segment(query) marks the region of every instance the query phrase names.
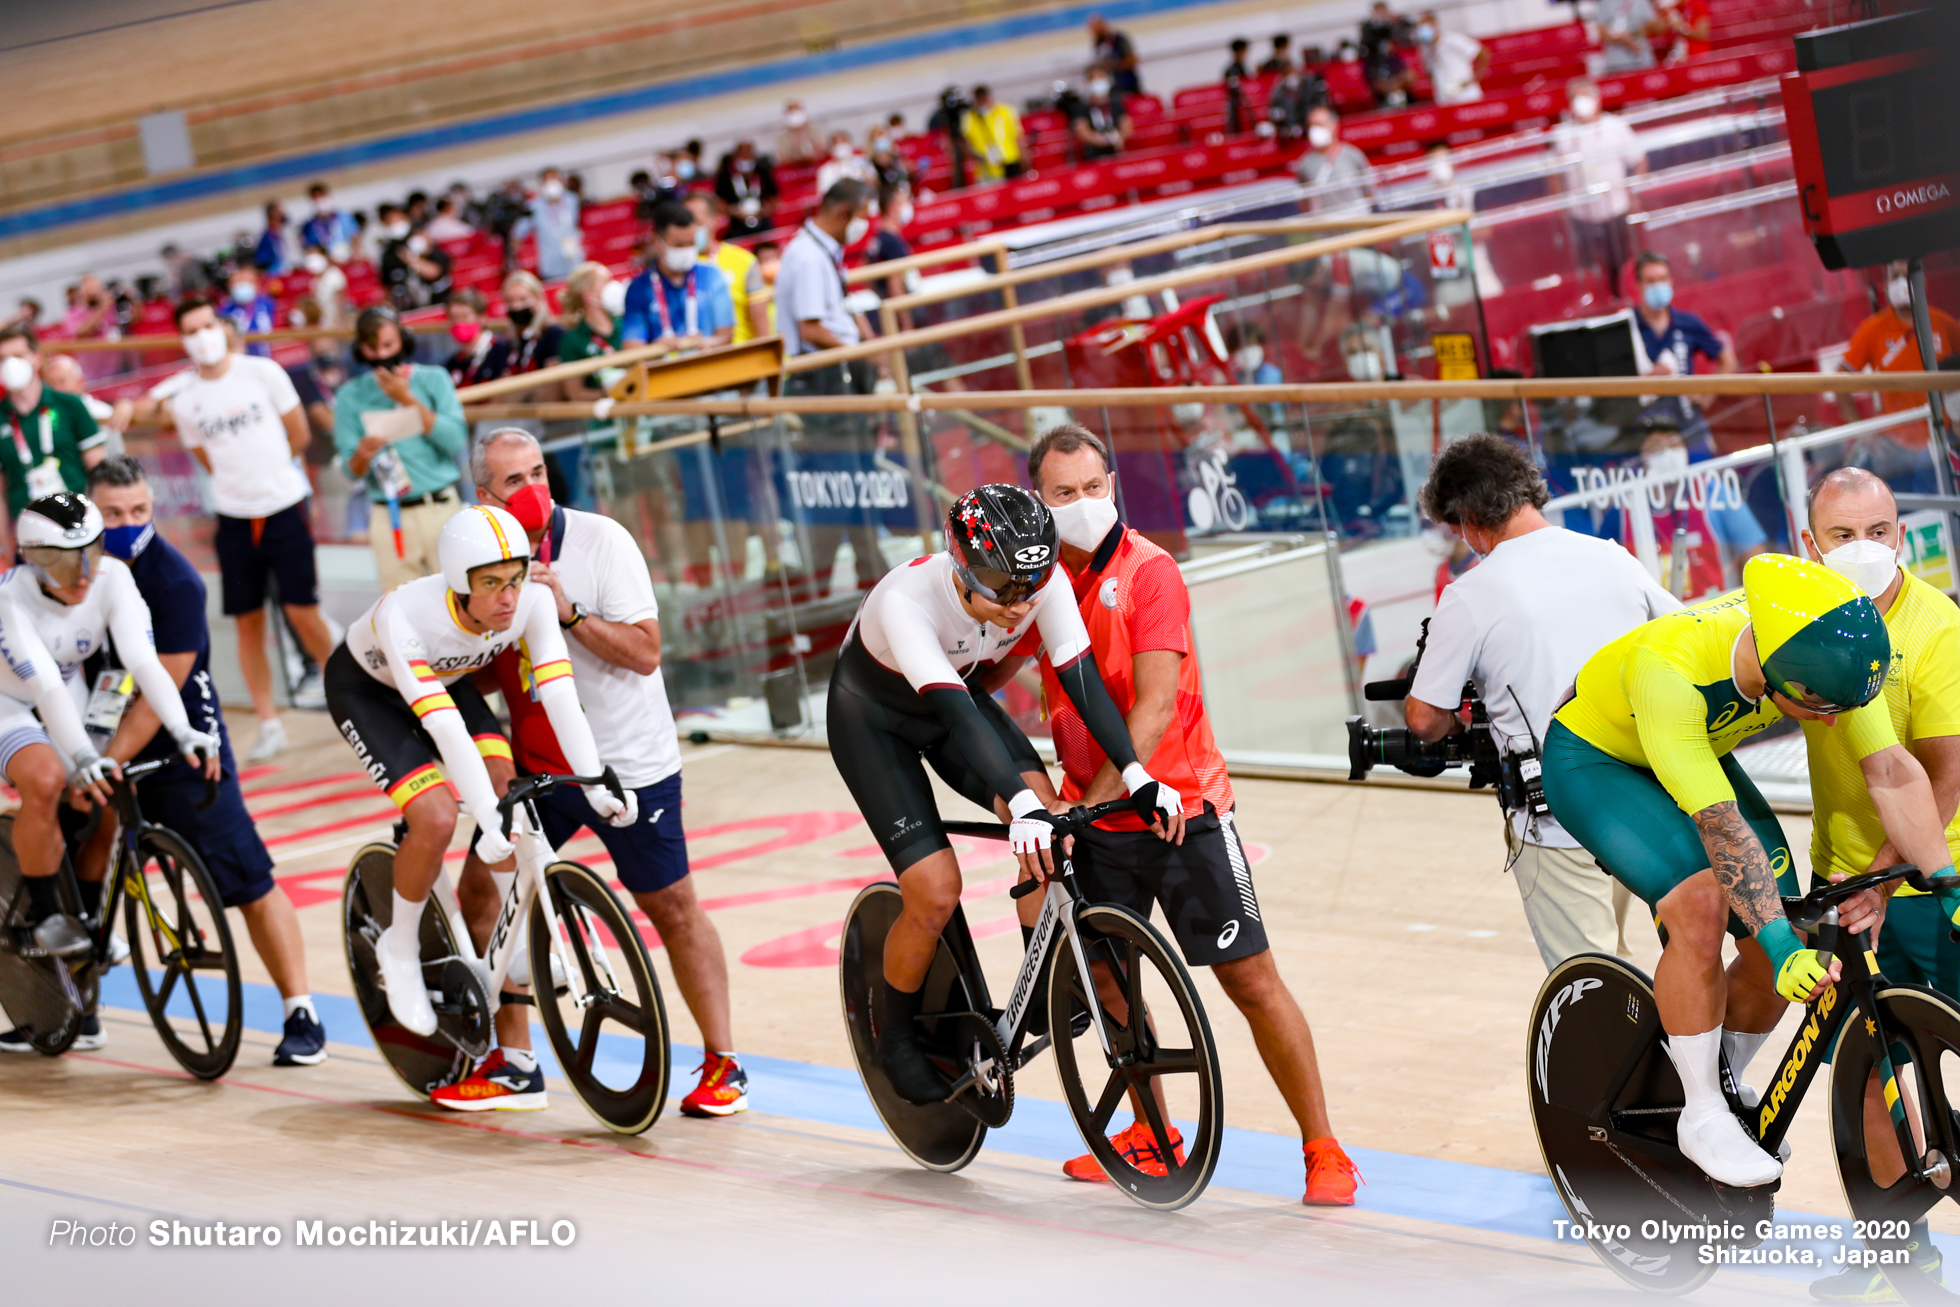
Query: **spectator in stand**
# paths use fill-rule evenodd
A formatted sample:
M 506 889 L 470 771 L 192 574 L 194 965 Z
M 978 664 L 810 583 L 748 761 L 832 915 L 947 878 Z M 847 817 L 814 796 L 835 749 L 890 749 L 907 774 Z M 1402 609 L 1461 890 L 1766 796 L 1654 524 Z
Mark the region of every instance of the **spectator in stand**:
M 1124 148 L 1131 130 L 1131 121 L 1121 97 L 1116 94 L 1108 71 L 1099 64 L 1089 69 L 1085 85 L 1086 95 L 1070 116 L 1079 158 L 1085 162 L 1114 156 Z
M 410 192 L 404 200 L 404 211 L 410 222 L 412 230 L 418 231 L 424 230 L 431 216 L 430 199 L 426 192 L 416 190 Z
M 542 280 L 551 281 L 562 279 L 585 258 L 580 219 L 580 200 L 568 191 L 558 169 L 548 168 L 542 172 L 537 193 L 526 218 L 520 222 L 514 235 L 521 241 L 526 234 L 535 235 L 537 251 L 537 273 Z
M 107 456 L 106 437 L 79 398 L 44 385 L 40 377 L 40 343 L 31 329 L 17 323 L 0 330 L 0 385 L 7 393 L 0 407 L 8 421 L 0 426 L 0 474 L 5 478 L 9 521 L 15 520 L 30 500 L 66 491 L 81 492 L 85 486 L 85 471 Z
M 467 424 L 447 371 L 413 362 L 413 341 L 393 309 L 378 306 L 364 310 L 355 323 L 355 355 L 371 369 L 347 381 L 335 395 L 335 448 L 346 474 L 366 484 L 370 502 L 369 533 L 383 594 L 408 580 L 440 572 L 437 543 L 442 526 L 461 506 L 456 487 L 468 438 Z M 401 520 L 399 545 L 390 517 L 389 500 L 394 500 Z
M 1739 370 L 1739 360 L 1732 345 L 1722 340 L 1695 314 L 1675 307 L 1671 265 L 1666 256 L 1648 249 L 1637 256 L 1632 270 L 1636 296 L 1636 323 L 1651 369 L 1649 375 L 1670 376 L 1694 375 L 1697 354 L 1712 363 L 1717 374 L 1733 374 Z M 1685 436 L 1689 445 L 1706 454 L 1713 452 L 1712 434 L 1702 413 L 1691 396 L 1667 396 L 1648 408 L 1647 414 L 1664 413 Z
M 219 316 L 228 321 L 241 337 L 271 332 L 277 327 L 276 308 L 272 297 L 261 292 L 257 270 L 248 263 L 235 269 L 229 280 L 227 297 L 217 310 Z M 246 352 L 256 357 L 269 358 L 272 352 L 270 342 L 257 340 L 246 345 Z
M 1328 89 L 1323 79 L 1309 69 L 1295 68 L 1281 75 L 1273 84 L 1268 103 L 1266 124 L 1261 127 L 1261 135 L 1274 135 L 1285 141 L 1296 141 L 1307 133 L 1311 111 L 1328 104 Z
M 624 285 L 613 280 L 605 265 L 589 261 L 572 272 L 561 296 L 566 314 L 556 363 L 578 362 L 618 350 L 622 344 L 618 318 L 624 307 Z M 566 383 L 568 399 L 594 399 L 606 389 L 597 372 Z
M 43 307 L 39 300 L 29 297 L 23 297 L 17 303 L 17 308 L 13 319 L 4 325 L 22 325 L 38 331 Z
M 1378 105 L 1385 107 L 1399 107 L 1405 105 L 1414 80 L 1412 73 L 1397 49 L 1410 40 L 1409 24 L 1391 11 L 1385 0 L 1375 0 L 1369 17 L 1360 26 L 1360 42 L 1365 60 L 1364 72 Z
M 971 108 L 964 118 L 963 133 L 969 149 L 974 182 L 983 183 L 1021 176 L 1025 170 L 1025 137 L 1018 114 L 1011 106 L 995 98 L 989 86 L 983 84 L 973 87 Z
M 1246 130 L 1242 87 L 1244 82 L 1253 76 L 1247 61 L 1250 43 L 1244 38 L 1234 38 L 1230 44 L 1231 59 L 1220 76 L 1226 90 L 1227 106 L 1227 132 L 1233 134 L 1238 134 Z
M 722 157 L 717 167 L 713 189 L 726 206 L 729 216 L 728 237 L 736 239 L 768 230 L 772 221 L 779 192 L 770 160 L 758 156 L 753 141 L 743 140 Z
M 1235 383 L 1243 385 L 1276 385 L 1284 381 L 1280 368 L 1266 356 L 1264 332 L 1255 322 L 1241 322 L 1227 326 L 1224 336 Z
M 653 170 L 636 171 L 628 181 L 636 199 L 635 214 L 641 223 L 650 222 L 652 214 L 660 203 L 685 199 L 686 191 L 675 174 L 675 166 L 671 157 L 664 154 L 655 154 Z
M 559 357 L 563 329 L 551 316 L 542 283 L 531 273 L 519 270 L 508 275 L 501 288 L 506 316 L 512 325 L 513 333 L 507 375 L 531 372 L 550 365 Z M 526 392 L 525 398 L 516 398 L 511 402 L 531 402 L 539 397 L 536 392 Z
M 1434 9 L 1421 14 L 1413 35 L 1431 82 L 1434 100 L 1437 105 L 1454 105 L 1481 99 L 1483 94 L 1479 79 L 1489 70 L 1490 56 L 1481 43 L 1464 33 L 1444 30 Z
M 751 296 L 750 307 L 753 328 L 758 336 L 777 333 L 777 325 L 775 288 L 781 265 L 782 248 L 773 241 L 762 241 L 752 248 L 757 260 L 756 271 L 762 282 L 762 289 Z
M 732 339 L 735 322 L 733 302 L 728 283 L 720 267 L 701 262 L 695 238 L 697 227 L 695 215 L 685 205 L 665 205 L 654 214 L 650 265 L 628 285 L 621 329 L 626 345 L 648 344 L 664 346 L 663 353 L 678 353 L 727 344 Z
M 786 101 L 783 117 L 784 128 L 779 138 L 775 158 L 785 164 L 813 164 L 823 157 L 824 151 L 817 132 L 801 102 L 797 100 Z
M 254 249 L 253 262 L 267 276 L 281 276 L 291 270 L 292 263 L 288 243 L 287 218 L 279 201 L 273 199 L 264 205 L 265 229 L 259 238 Z
M 458 348 L 444 364 L 457 389 L 502 377 L 508 370 L 511 353 L 511 341 L 490 330 L 486 322 L 487 306 L 482 293 L 472 287 L 451 291 L 445 306 L 449 333 Z
M 385 242 L 381 250 L 378 270 L 380 281 L 396 308 L 405 311 L 439 303 L 446 297 L 451 283 L 451 261 L 447 253 L 432 244 L 426 235 L 414 231 L 404 208 L 387 203 L 377 209 Z
M 1650 37 L 1661 35 L 1667 29 L 1656 13 L 1651 0 L 1598 0 L 1595 17 L 1604 58 L 1603 70 L 1608 73 L 1636 70 L 1653 67 L 1657 63 Z
M 318 308 L 317 326 L 332 328 L 341 326 L 347 314 L 347 280 L 344 271 L 332 262 L 327 252 L 320 245 L 308 244 L 302 257 L 301 266 L 311 279 L 308 294 Z
M 378 268 L 384 239 L 365 210 L 357 210 L 351 214 L 352 232 L 350 261 Z
M 70 306 L 54 334 L 69 340 L 118 340 L 120 333 L 115 302 L 100 279 L 88 273 L 71 289 Z M 124 371 L 123 356 L 115 351 L 90 351 L 82 359 L 82 367 L 92 383 Z
M 876 227 L 865 257 L 866 264 L 882 264 L 910 256 L 914 251 L 902 233 L 913 220 L 914 210 L 909 186 L 880 190 Z M 884 278 L 877 285 L 878 294 L 885 299 L 896 298 L 919 285 L 919 272 L 911 268 L 902 274 Z M 901 310 L 897 316 L 897 329 L 903 331 L 911 329 L 910 310 Z
M 858 320 L 845 304 L 847 295 L 842 271 L 844 250 L 857 244 L 868 233 L 874 193 L 861 182 L 844 181 L 823 194 L 817 212 L 808 219 L 783 253 L 776 289 L 777 325 L 783 336 L 785 352 L 790 357 L 859 343 L 863 338 Z M 790 375 L 786 390 L 792 394 L 842 394 L 858 388 L 841 368 L 825 368 Z
M 1712 17 L 1708 0 L 1657 0 L 1661 24 L 1673 38 L 1665 61 L 1670 64 L 1677 64 L 1705 56 L 1711 49 Z
M 1584 76 L 1568 84 L 1567 92 L 1570 115 L 1553 130 L 1552 151 L 1573 163 L 1563 176 L 1555 172 L 1548 178 L 1553 188 L 1582 196 L 1570 210 L 1576 252 L 1580 268 L 1591 267 L 1603 272 L 1610 295 L 1618 299 L 1621 272 L 1631 255 L 1627 216 L 1632 204 L 1626 178 L 1647 172 L 1647 159 L 1632 129 L 1619 116 L 1603 112 L 1598 85 Z
M 1260 76 L 1279 75 L 1291 70 L 1295 65 L 1292 57 L 1290 36 L 1284 33 L 1274 35 L 1271 39 L 1271 50 L 1269 56 L 1259 67 L 1258 72 Z
M 875 184 L 881 188 L 903 184 L 909 185 L 912 178 L 912 167 L 897 149 L 890 129 L 882 125 L 874 126 L 868 137 L 868 156 L 875 174 Z
M 1233 39 L 1229 44 L 1231 58 L 1221 74 L 1221 80 L 1230 87 L 1254 75 L 1247 62 L 1250 44 L 1248 40 L 1242 37 Z
M 324 250 L 335 263 L 344 264 L 354 257 L 353 243 L 357 234 L 357 223 L 335 206 L 330 189 L 325 182 L 315 182 L 308 189 L 314 213 L 301 227 L 300 237 L 303 244 L 317 245 Z
M 1897 261 L 1888 266 L 1884 296 L 1888 304 L 1863 322 L 1853 333 L 1843 361 L 1849 371 L 1908 372 L 1931 370 L 1921 357 L 1913 320 L 1907 262 Z M 1923 422 L 1892 428 L 1864 439 L 1854 461 L 1883 479 L 1896 490 L 1931 494 L 1934 486 L 1929 427 Z M 1960 322 L 1939 308 L 1928 306 L 1934 349 L 1933 368 L 1960 348 Z M 1926 402 L 1924 394 L 1909 392 L 1881 392 L 1878 397 L 1881 415 L 1912 409 Z M 1857 421 L 1861 415 L 1850 395 L 1840 393 L 1838 400 L 1845 422 Z
M 475 235 L 475 228 L 461 219 L 458 213 L 458 203 L 453 195 L 445 194 L 435 201 L 432 215 L 424 230 L 430 241 L 439 244 L 466 240 Z
M 828 157 L 818 169 L 816 180 L 817 193 L 821 194 L 837 181 L 851 178 L 875 185 L 876 173 L 868 159 L 857 151 L 847 130 L 832 133 Z
M 232 353 L 215 307 L 196 298 L 177 305 L 174 321 L 196 373 L 168 402 L 180 440 L 211 478 L 211 496 L 217 515 L 214 543 L 223 581 L 222 612 L 237 621 L 239 667 L 259 719 L 259 734 L 245 761 L 264 763 L 288 744 L 273 695 L 271 672 L 265 655 L 267 579 L 272 577 L 288 624 L 314 662 L 324 665 L 334 645 L 320 612 L 314 542 L 305 501 L 312 492 L 299 459 L 311 440 L 301 402 L 285 370 L 269 359 Z
M 1138 59 L 1132 42 L 1127 35 L 1109 26 L 1099 13 L 1087 20 L 1092 43 L 1093 60 L 1108 71 L 1115 93 L 1125 97 L 1141 93 Z
M 42 363 L 42 383 L 49 389 L 78 398 L 105 434 L 104 450 L 106 456 L 112 457 L 123 452 L 122 434 L 128 423 L 128 413 L 87 393 L 87 379 L 77 359 L 69 354 L 51 354 Z
M 1339 138 L 1339 117 L 1332 108 L 1323 105 L 1309 111 L 1307 132 L 1309 149 L 1300 159 L 1297 170 L 1304 185 L 1316 189 L 1310 200 L 1313 212 L 1322 214 L 1349 211 L 1368 212 L 1374 191 L 1371 167 L 1364 152 Z
M 685 188 L 691 190 L 703 183 L 711 180 L 705 167 L 703 142 L 696 137 L 685 142 L 681 150 L 674 157 L 675 178 Z
M 720 239 L 720 233 L 726 224 L 726 212 L 718 197 L 710 193 L 698 193 L 687 198 L 685 206 L 694 217 L 696 246 L 702 260 L 720 270 L 729 289 L 734 319 L 732 343 L 740 344 L 756 337 L 755 318 L 751 310 L 751 298 L 763 288 L 754 255 L 742 247 Z

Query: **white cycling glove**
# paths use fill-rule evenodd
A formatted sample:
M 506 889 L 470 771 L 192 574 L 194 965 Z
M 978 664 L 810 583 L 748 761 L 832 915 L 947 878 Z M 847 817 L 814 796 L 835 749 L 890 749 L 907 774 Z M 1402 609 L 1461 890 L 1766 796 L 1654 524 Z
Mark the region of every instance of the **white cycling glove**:
M 1010 801 L 1009 843 L 1011 851 L 1017 855 L 1039 852 L 1051 848 L 1054 829 L 1046 809 L 1031 790 L 1024 789 Z
M 187 757 L 194 753 L 207 760 L 218 756 L 220 745 L 218 737 L 198 731 L 187 724 L 183 727 L 170 729 L 170 734 L 180 753 Z
M 500 815 L 493 806 L 487 815 L 488 819 L 478 817 L 479 834 L 475 842 L 475 850 L 479 858 L 484 864 L 492 866 L 503 862 L 514 854 L 514 843 L 502 833 Z
M 1158 820 L 1167 825 L 1169 818 L 1182 814 L 1182 801 L 1178 792 L 1161 782 L 1154 780 L 1140 763 L 1133 763 L 1124 769 L 1122 777 L 1131 795 L 1136 796 L 1146 786 L 1155 786 L 1151 803 Z
M 71 783 L 84 788 L 100 783 L 106 784 L 115 778 L 117 771 L 117 762 L 101 755 L 91 748 L 77 750 L 73 758 L 76 771 Z
M 633 790 L 624 790 L 624 802 L 603 785 L 581 787 L 582 791 L 594 811 L 616 828 L 627 828 L 635 824 L 638 818 L 637 796 Z

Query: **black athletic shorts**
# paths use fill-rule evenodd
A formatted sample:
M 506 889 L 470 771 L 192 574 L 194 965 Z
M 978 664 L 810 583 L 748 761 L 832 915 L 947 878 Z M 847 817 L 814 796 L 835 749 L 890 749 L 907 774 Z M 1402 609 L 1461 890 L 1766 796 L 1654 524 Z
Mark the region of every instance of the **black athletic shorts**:
M 323 676 L 328 713 L 374 782 L 403 810 L 418 794 L 444 781 L 438 749 L 411 708 L 392 684 L 380 682 L 368 674 L 343 642 L 329 658 Z M 481 754 L 510 759 L 509 745 L 500 723 L 469 679 L 463 676 L 447 688 Z
M 835 764 L 893 869 L 899 872 L 950 846 L 924 764 L 928 763 L 947 784 L 993 816 L 993 792 L 956 747 L 942 721 L 902 676 L 882 667 L 854 637 L 847 642 L 830 681 L 827 712 L 828 745 Z M 972 698 L 1005 747 L 1019 773 L 1044 768 L 1035 749 L 992 696 L 975 687 Z
M 1152 902 L 1159 904 L 1188 966 L 1210 966 L 1262 953 L 1268 946 L 1244 850 L 1229 812 L 1220 814 L 1208 802 L 1203 813 L 1186 821 L 1183 845 L 1170 844 L 1149 831 L 1110 832 L 1094 827 L 1076 842 L 1073 858 L 1085 901 L 1125 906 L 1148 918 Z
M 249 519 L 218 515 L 214 544 L 222 576 L 222 612 L 229 617 L 259 610 L 266 600 L 266 576 L 276 578 L 280 604 L 310 606 L 319 604 L 315 549 L 307 516 L 307 501 L 303 500 L 264 519 Z

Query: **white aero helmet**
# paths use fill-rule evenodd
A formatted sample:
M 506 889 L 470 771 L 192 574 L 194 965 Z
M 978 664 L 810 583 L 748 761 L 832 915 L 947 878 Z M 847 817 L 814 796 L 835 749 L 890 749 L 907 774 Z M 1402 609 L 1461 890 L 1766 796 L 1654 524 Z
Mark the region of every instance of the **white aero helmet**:
M 102 556 L 104 523 L 99 509 L 81 494 L 65 492 L 33 500 L 22 512 L 16 526 L 16 542 L 21 557 L 41 574 L 43 581 L 66 587 L 97 571 Z
M 502 509 L 485 505 L 475 505 L 456 512 L 441 529 L 438 545 L 438 556 L 443 576 L 452 591 L 466 596 L 470 591 L 469 573 L 477 567 L 531 557 L 530 545 L 523 528 L 511 514 Z

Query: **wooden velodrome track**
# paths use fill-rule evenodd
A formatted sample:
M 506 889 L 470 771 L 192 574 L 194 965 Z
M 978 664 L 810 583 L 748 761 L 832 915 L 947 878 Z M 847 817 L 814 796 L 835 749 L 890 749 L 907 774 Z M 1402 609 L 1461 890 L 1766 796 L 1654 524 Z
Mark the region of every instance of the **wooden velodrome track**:
M 1525 1116 L 1524 1023 L 1543 973 L 1502 862 L 1501 834 L 1489 796 L 1263 781 L 1239 784 L 1239 809 L 1278 962 L 1313 1020 L 1336 1127 L 1369 1181 L 1354 1210 L 1303 1209 L 1297 1136 L 1239 1018 L 1207 975 L 1199 978 L 1222 1050 L 1231 1133 L 1215 1184 L 1186 1212 L 1160 1216 L 1059 1176 L 1058 1161 L 1080 1150 L 1044 1060 L 1021 1077 L 1017 1116 L 963 1173 L 943 1177 L 916 1169 L 877 1127 L 850 1065 L 838 1011 L 834 949 L 841 914 L 858 887 L 887 873 L 824 752 L 716 745 L 688 751 L 686 817 L 699 890 L 729 946 L 738 1048 L 751 1070 L 753 1111 L 732 1121 L 694 1122 L 674 1111 L 696 1051 L 676 1047 L 676 1098 L 647 1134 L 626 1140 L 598 1128 L 560 1082 L 546 1112 L 458 1118 L 409 1099 L 379 1061 L 351 1004 L 336 915 L 344 863 L 393 813 L 320 714 L 288 714 L 295 747 L 275 764 L 247 772 L 247 796 L 305 926 L 312 980 L 332 1037 L 332 1059 L 318 1068 L 271 1068 L 279 1005 L 249 949 L 246 1047 L 226 1080 L 202 1085 L 178 1073 L 135 1003 L 105 1011 L 110 1043 L 100 1053 L 0 1058 L 0 1248 L 16 1303 L 127 1286 L 152 1300 L 342 1302 L 367 1289 L 536 1294 L 577 1285 L 730 1295 L 755 1303 L 915 1301 L 923 1284 L 957 1292 L 969 1281 L 1009 1301 L 1182 1302 L 1225 1288 L 1288 1291 L 1331 1302 L 1571 1302 L 1633 1299 L 1583 1246 L 1551 1240 L 1556 1207 Z M 295 1248 L 294 1221 L 352 1224 L 524 1221 L 574 1223 L 570 1248 Z M 1824 1095 L 1813 1092 L 1800 1116 L 1778 1210 L 1844 1215 L 1829 1152 Z M 967 851 L 968 910 L 991 974 L 1004 982 L 1017 959 L 1004 850 Z M 278 1224 L 286 1233 L 278 1249 L 186 1250 L 147 1247 L 153 1222 Z M 1723 1271 L 1697 1300 L 1803 1300 L 1802 1279 Z M 136 1246 L 113 1250 L 48 1245 L 58 1222 L 137 1224 Z M 657 951 L 677 1046 L 698 1038 Z M 1808 823 L 1787 818 L 1794 848 L 1808 847 Z M 1636 950 L 1650 964 L 1657 942 L 1643 924 Z M 567 856 L 603 857 L 588 837 Z

